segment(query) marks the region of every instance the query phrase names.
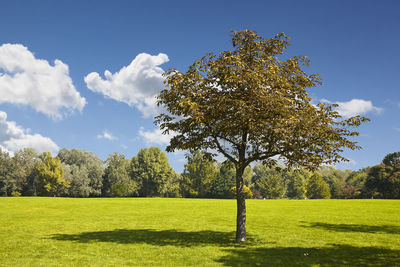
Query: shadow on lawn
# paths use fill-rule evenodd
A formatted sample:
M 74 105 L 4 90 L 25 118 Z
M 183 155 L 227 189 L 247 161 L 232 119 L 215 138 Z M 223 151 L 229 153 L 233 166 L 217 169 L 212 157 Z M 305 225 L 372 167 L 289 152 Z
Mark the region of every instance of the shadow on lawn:
M 217 260 L 217 262 L 221 263 L 225 266 L 303 266 L 375 266 L 379 267 L 388 266 L 400 266 L 400 251 L 374 247 L 357 247 L 346 245 L 334 245 L 330 247 L 314 248 L 286 247 L 264 248 L 249 248 L 225 249 L 229 254 Z
M 318 222 L 312 222 L 308 224 L 310 225 L 303 225 L 303 227 L 318 228 L 319 228 L 331 231 L 346 232 L 351 232 L 374 233 L 379 233 L 396 234 L 400 234 L 400 226 L 392 225 L 385 225 L 377 226 L 357 224 L 334 224 Z M 302 222 L 305 223 L 307 222 Z
M 141 229 L 117 229 L 110 231 L 86 232 L 76 234 L 57 234 L 50 237 L 52 239 L 66 241 L 73 241 L 82 243 L 97 242 L 112 242 L 122 244 L 148 244 L 160 246 L 171 245 L 187 247 L 194 246 L 209 245 L 223 247 L 230 247 L 234 245 L 233 243 L 235 236 L 235 232 L 203 231 L 198 231 L 186 232 L 174 230 L 165 230 Z M 245 245 L 250 245 L 256 241 L 252 236 L 248 237 L 249 242 Z

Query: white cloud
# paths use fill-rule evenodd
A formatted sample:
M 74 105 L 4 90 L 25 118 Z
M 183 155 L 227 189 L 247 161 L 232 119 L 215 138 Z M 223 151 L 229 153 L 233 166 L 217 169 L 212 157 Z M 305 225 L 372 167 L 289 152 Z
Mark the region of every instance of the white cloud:
M 56 59 L 52 67 L 47 60 L 40 59 L 36 59 L 34 55 L 24 46 L 20 44 L 3 44 L 0 48 L 0 103 L 7 103 L 27 105 L 39 112 L 43 113 L 53 118 L 61 119 L 65 113 L 69 113 L 75 110 L 82 111 L 86 103 L 85 98 L 81 97 L 79 93 L 75 88 L 69 75 L 69 71 L 68 66 L 61 61 Z
M 378 107 L 374 106 L 371 101 L 368 101 L 360 99 L 353 99 L 347 102 L 336 102 L 339 106 L 337 112 L 344 117 L 350 117 L 358 115 L 362 115 L 371 112 L 379 113 L 383 111 L 383 109 Z
M 46 152 L 57 153 L 59 148 L 50 138 L 41 136 L 40 134 L 29 134 L 29 129 L 24 129 L 12 121 L 7 121 L 7 115 L 4 111 L 0 111 L 0 146 L 2 149 L 11 153 L 23 148 L 34 148 L 38 153 Z
M 164 79 L 162 75 L 163 69 L 157 66 L 169 61 L 167 54 L 161 53 L 155 56 L 150 55 L 145 53 L 141 53 L 127 66 L 122 67 L 119 72 L 113 74 L 107 70 L 104 73 L 105 79 L 102 79 L 97 72 L 93 72 L 87 75 L 84 79 L 89 89 L 95 92 L 101 93 L 105 96 L 120 102 L 126 103 L 130 106 L 134 106 L 140 110 L 143 113 L 144 117 L 148 117 L 152 115 L 158 114 L 158 110 L 155 97 L 164 87 L 163 82 Z
M 145 139 L 146 143 L 151 144 L 164 145 L 168 145 L 171 139 L 175 134 L 173 133 L 168 134 L 163 134 L 161 130 L 157 128 L 152 131 L 145 131 L 143 127 L 142 126 L 139 130 L 139 136 L 143 137 Z
M 352 100 L 345 102 L 336 102 L 334 103 L 339 105 L 338 106 L 336 110 L 338 111 L 340 115 L 346 118 L 352 117 L 358 115 L 362 115 L 371 112 L 380 113 L 384 110 L 382 108 L 376 107 L 372 104 L 372 102 L 368 100 L 358 99 L 352 99 Z M 330 101 L 325 99 L 321 99 L 320 102 L 332 104 L 333 102 Z
M 106 139 L 112 141 L 117 139 L 116 137 L 111 134 L 111 133 L 106 130 L 102 132 L 104 133 L 102 134 L 97 135 L 97 139 Z

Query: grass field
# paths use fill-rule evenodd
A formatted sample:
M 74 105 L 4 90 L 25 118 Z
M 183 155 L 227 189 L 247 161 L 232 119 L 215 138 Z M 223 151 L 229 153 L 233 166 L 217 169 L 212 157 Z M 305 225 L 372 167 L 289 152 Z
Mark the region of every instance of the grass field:
M 0 198 L 0 266 L 127 266 L 288 266 L 400 266 L 400 200 L 247 200 L 247 225 L 249 242 L 243 245 L 233 244 L 234 237 L 236 204 L 234 200 L 172 199 L 81 199 L 59 198 Z

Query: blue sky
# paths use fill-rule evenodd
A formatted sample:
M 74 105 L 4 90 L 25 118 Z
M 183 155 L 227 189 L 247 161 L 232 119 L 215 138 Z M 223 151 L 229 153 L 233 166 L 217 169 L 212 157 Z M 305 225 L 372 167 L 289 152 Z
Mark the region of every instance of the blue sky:
M 161 72 L 172 66 L 182 71 L 207 52 L 218 52 L 231 49 L 230 30 L 250 29 L 267 38 L 279 32 L 284 32 L 291 37 L 291 45 L 287 51 L 288 56 L 307 55 L 311 60 L 311 66 L 305 70 L 309 73 L 320 73 L 324 84 L 311 90 L 311 95 L 316 102 L 325 101 L 340 104 L 340 112 L 345 116 L 360 114 L 370 118 L 371 122 L 359 128 L 360 136 L 356 139 L 364 150 L 344 151 L 350 162 L 337 165 L 341 169 L 357 169 L 379 163 L 387 153 L 400 151 L 400 87 L 398 81 L 400 74 L 400 30 L 400 1 L 139 1 L 13 1 L 1 2 L 0 16 L 0 146 L 11 152 L 26 146 L 32 146 L 39 150 L 56 152 L 60 148 L 77 148 L 91 151 L 103 159 L 113 152 L 119 152 L 131 158 L 143 147 L 158 146 L 163 149 L 168 138 L 160 136 L 152 118 L 157 111 L 153 105 L 152 96 L 162 88 Z M 170 163 L 176 171 L 183 171 L 184 153 L 168 153 Z

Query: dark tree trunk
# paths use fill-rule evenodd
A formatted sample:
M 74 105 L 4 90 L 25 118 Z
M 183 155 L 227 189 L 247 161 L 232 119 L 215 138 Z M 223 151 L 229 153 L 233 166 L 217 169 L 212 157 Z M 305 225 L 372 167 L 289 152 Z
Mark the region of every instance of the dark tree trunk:
M 244 184 L 243 179 L 244 167 L 240 166 L 236 168 L 236 189 L 237 207 L 237 211 L 236 232 L 236 237 L 235 242 L 237 243 L 246 242 L 246 207 L 244 190 L 243 186 Z

